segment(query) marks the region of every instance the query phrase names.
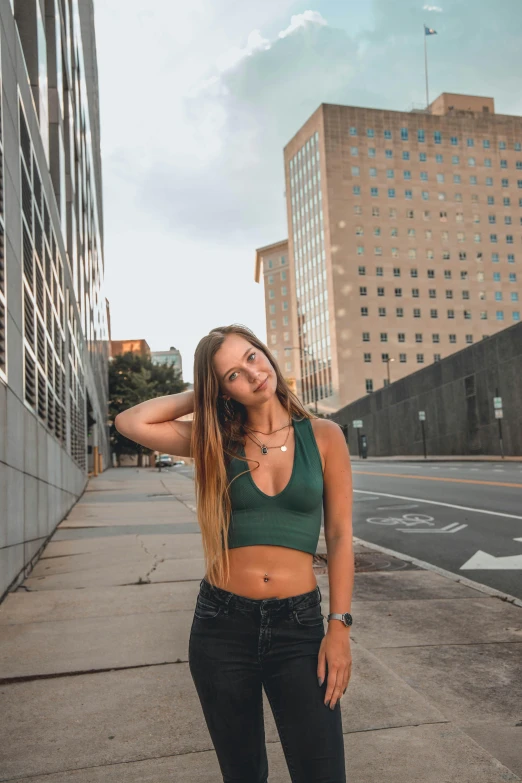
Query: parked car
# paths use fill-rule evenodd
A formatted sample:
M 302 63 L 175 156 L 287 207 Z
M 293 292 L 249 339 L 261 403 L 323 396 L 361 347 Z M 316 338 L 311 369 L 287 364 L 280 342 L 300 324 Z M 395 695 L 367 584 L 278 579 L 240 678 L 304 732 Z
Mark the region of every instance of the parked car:
M 161 469 L 163 467 L 170 467 L 174 464 L 171 456 L 167 454 L 162 454 L 157 456 L 155 462 L 155 466 Z
M 173 465 L 184 465 L 186 464 L 184 460 L 175 460 L 173 463 Z

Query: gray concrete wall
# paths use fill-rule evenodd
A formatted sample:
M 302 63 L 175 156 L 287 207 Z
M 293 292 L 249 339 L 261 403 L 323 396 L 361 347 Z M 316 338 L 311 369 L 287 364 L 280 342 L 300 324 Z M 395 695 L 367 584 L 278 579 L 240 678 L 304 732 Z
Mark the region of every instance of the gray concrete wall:
M 96 443 L 102 455 L 104 468 L 110 466 L 110 452 L 106 428 L 108 335 L 105 315 L 91 340 L 84 335 L 82 324 L 88 321 L 97 321 L 92 302 L 89 309 L 75 288 L 70 250 L 63 235 L 59 207 L 40 135 L 39 119 L 27 79 L 24 56 L 10 2 L 0 3 L 1 146 L 3 162 L 3 210 L 0 215 L 5 251 L 3 258 L 5 278 L 0 303 L 5 310 L 6 368 L 0 371 L 0 601 L 28 575 L 48 539 L 83 492 L 92 462 L 86 443 Z M 40 220 L 44 236 L 32 233 L 34 282 L 30 282 L 24 262 L 32 256 L 24 247 L 24 224 L 27 237 L 27 192 L 24 207 L 21 187 L 20 102 L 25 114 L 34 160 L 31 170 L 38 172 L 43 198 L 42 216 L 37 218 L 36 208 L 38 187 L 32 191 L 33 226 Z M 35 404 L 28 401 L 28 369 L 33 365 L 35 372 Z M 28 302 L 33 309 L 37 335 L 32 340 L 25 308 Z M 75 262 L 80 266 L 86 250 L 79 244 Z M 87 412 L 88 402 L 96 423 L 89 429 Z M 38 261 L 36 247 L 43 244 L 52 250 L 42 250 Z M 49 122 L 59 121 L 55 104 Z M 105 314 L 105 298 L 101 290 L 100 301 Z M 100 249 L 97 261 L 103 269 Z M 69 202 L 76 197 L 71 191 Z M 61 300 L 62 310 L 55 304 Z
M 501 454 L 498 422 L 495 418 L 493 396 L 502 396 L 504 416 L 502 426 L 504 454 L 508 456 L 522 456 L 522 322 L 483 340 L 364 397 L 339 410 L 331 418 L 341 425 L 348 425 L 348 443 L 351 454 L 358 454 L 357 433 L 352 424 L 353 420 L 363 419 L 361 433 L 367 434 L 368 456 L 423 455 L 422 431 L 418 411 L 426 411 L 425 431 L 428 455 L 497 455 Z

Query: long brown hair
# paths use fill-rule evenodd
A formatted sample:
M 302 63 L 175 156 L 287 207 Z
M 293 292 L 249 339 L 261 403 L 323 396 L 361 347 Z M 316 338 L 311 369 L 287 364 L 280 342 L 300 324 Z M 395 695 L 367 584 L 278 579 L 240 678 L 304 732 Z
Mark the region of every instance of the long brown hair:
M 191 444 L 191 451 L 194 458 L 197 514 L 202 536 L 207 580 L 214 585 L 219 581 L 227 583 L 230 577 L 228 539 L 231 511 L 227 465 L 232 456 L 241 459 L 237 454 L 237 450 L 244 437 L 245 431 L 243 427 L 247 420 L 247 409 L 243 404 L 231 398 L 227 403 L 234 413 L 229 418 L 225 413 L 218 377 L 213 364 L 213 357 L 229 334 L 238 334 L 265 354 L 273 367 L 277 378 L 276 394 L 289 416 L 315 418 L 302 404 L 286 383 L 277 363 L 270 351 L 247 327 L 239 323 L 213 329 L 198 342 L 194 358 L 194 411 Z

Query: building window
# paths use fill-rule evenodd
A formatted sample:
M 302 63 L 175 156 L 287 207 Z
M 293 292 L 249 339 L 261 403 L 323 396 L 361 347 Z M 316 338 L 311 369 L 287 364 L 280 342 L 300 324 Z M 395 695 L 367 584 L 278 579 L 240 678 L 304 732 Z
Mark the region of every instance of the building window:
M 364 356 L 364 362 L 366 363 L 370 363 L 371 361 L 371 353 L 366 353 L 365 351 Z
M 504 319 L 504 314 L 502 310 L 497 310 L 496 313 L 496 320 L 501 321 L 505 320 Z
M 365 286 L 360 286 L 359 288 L 359 292 L 360 296 L 366 296 L 367 294 L 367 287 Z
M 401 127 L 401 140 L 405 141 L 408 140 L 408 129 L 403 127 L 402 129 Z
M 369 342 L 370 340 L 370 333 L 368 332 L 363 332 L 362 334 L 362 338 L 363 342 Z
M 361 307 L 361 316 L 368 316 L 368 307 Z
M 386 317 L 386 307 L 379 307 L 378 309 L 378 313 L 379 317 Z
M 380 342 L 387 342 L 388 340 L 388 334 L 385 332 L 381 332 L 380 335 Z
M 366 392 L 372 392 L 373 390 L 373 383 L 372 379 L 366 379 L 365 382 L 366 388 Z
M 406 354 L 404 353 L 400 353 L 399 356 L 399 361 L 402 363 L 406 363 Z
M 413 314 L 414 318 L 420 318 L 421 316 L 421 309 L 419 308 L 414 308 L 413 310 Z
M 396 316 L 399 317 L 403 317 L 404 315 L 404 309 L 401 307 L 397 307 L 396 310 Z
M 378 287 L 377 290 L 377 294 L 380 298 L 381 297 L 385 295 L 385 291 L 384 287 Z
M 435 131 L 434 134 L 434 143 L 437 144 L 441 144 L 442 140 L 442 135 L 440 131 Z
M 396 297 L 402 297 L 402 288 L 395 288 L 394 291 Z
M 361 275 L 365 275 L 366 273 L 366 271 L 365 266 L 359 266 L 358 269 L 358 274 Z
M 424 354 L 422 353 L 417 353 L 416 355 L 417 363 L 424 363 Z

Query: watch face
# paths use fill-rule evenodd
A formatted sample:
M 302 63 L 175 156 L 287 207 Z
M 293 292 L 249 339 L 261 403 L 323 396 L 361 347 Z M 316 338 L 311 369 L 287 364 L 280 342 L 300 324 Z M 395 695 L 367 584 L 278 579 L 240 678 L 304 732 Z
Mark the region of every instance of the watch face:
M 344 620 L 346 625 L 348 626 L 352 625 L 353 621 L 352 617 L 350 613 L 346 613 L 342 616 L 344 616 Z

